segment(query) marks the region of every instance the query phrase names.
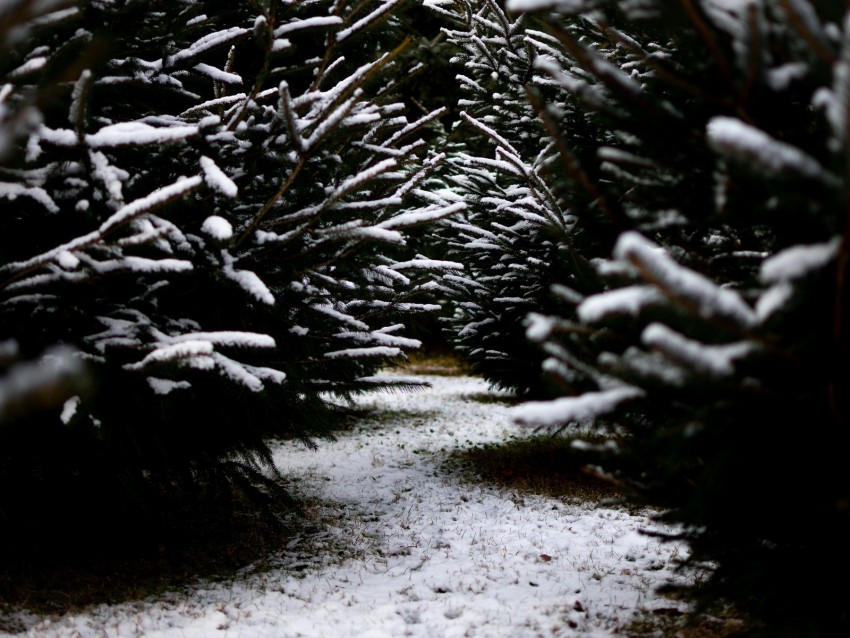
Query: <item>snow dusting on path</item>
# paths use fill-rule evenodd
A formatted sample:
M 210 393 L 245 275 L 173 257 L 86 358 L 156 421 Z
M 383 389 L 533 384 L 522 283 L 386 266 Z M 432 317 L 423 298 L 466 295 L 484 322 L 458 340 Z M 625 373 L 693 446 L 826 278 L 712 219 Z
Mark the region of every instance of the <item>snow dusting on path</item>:
M 635 610 L 677 607 L 678 603 L 660 597 L 652 590 L 672 575 L 677 555 L 684 548 L 639 534 L 640 528 L 655 528 L 649 518 L 619 509 L 511 493 L 493 487 L 472 484 L 444 469 L 443 460 L 452 452 L 482 443 L 504 441 L 523 434 L 510 422 L 505 402 L 479 400 L 489 393 L 485 381 L 470 377 L 424 376 L 433 387 L 421 392 L 376 394 L 357 400 L 360 406 L 373 409 L 372 415 L 352 430 L 312 451 L 296 443 L 279 443 L 274 456 L 284 474 L 292 476 L 301 494 L 322 504 L 329 526 L 305 533 L 303 550 L 297 539 L 275 560 L 276 568 L 262 573 L 246 573 L 232 582 L 199 584 L 188 591 L 139 602 L 94 607 L 85 613 L 35 621 L 22 636 L 43 637 L 273 638 L 507 637 L 567 636 L 608 637 L 626 624 Z

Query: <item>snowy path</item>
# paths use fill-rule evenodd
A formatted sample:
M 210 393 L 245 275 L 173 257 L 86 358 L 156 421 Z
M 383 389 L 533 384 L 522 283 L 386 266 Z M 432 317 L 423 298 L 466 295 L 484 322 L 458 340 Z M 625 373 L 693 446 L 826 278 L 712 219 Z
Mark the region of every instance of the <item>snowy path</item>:
M 35 637 L 180 637 L 369 638 L 410 636 L 426 638 L 461 637 L 612 636 L 637 608 L 671 607 L 677 604 L 653 594 L 651 589 L 670 575 L 678 548 L 638 534 L 639 527 L 653 527 L 647 518 L 616 510 L 527 496 L 518 498 L 489 487 L 471 486 L 441 470 L 441 461 L 451 451 L 481 442 L 504 440 L 518 433 L 509 421 L 505 404 L 473 399 L 487 392 L 486 384 L 475 378 L 428 376 L 433 388 L 425 392 L 374 395 L 359 402 L 377 410 L 364 426 L 312 451 L 295 444 L 282 444 L 275 454 L 281 470 L 297 478 L 300 491 L 322 502 L 334 525 L 311 536 L 310 543 L 327 549 L 322 558 L 299 550 L 297 542 L 279 558 L 279 568 L 260 574 L 247 573 L 237 581 L 196 586 L 190 594 L 94 608 L 87 613 L 35 624 L 25 635 Z

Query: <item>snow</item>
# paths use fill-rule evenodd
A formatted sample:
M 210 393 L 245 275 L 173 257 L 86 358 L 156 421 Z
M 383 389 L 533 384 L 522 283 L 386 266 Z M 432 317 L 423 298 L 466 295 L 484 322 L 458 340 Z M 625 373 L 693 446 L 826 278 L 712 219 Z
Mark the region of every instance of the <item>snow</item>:
M 90 151 L 89 154 L 92 166 L 92 175 L 105 186 L 110 198 L 114 201 L 123 204 L 124 200 L 123 189 L 123 183 L 129 179 L 129 173 L 110 164 L 109 160 L 106 155 L 99 151 Z
M 395 263 L 392 267 L 393 270 L 413 269 L 436 270 L 463 270 L 464 265 L 458 262 L 443 260 L 439 260 L 424 258 L 418 258 L 408 261 Z
M 540 11 L 544 9 L 555 9 L 565 13 L 573 13 L 586 8 L 586 0 L 506 0 L 505 9 L 513 13 Z
M 19 184 L 13 183 L 0 182 L 0 198 L 5 198 L 13 201 L 19 196 L 26 196 L 38 202 L 50 212 L 55 213 L 59 212 L 59 208 L 50 196 L 47 191 L 40 187 L 26 187 Z
M 166 142 L 180 140 L 198 135 L 198 127 L 193 125 L 165 127 L 155 127 L 142 122 L 123 122 L 102 127 L 97 133 L 85 135 L 85 140 L 90 148 L 109 148 L 127 145 L 161 144 Z M 76 143 L 76 136 L 72 139 Z
M 46 57 L 35 57 L 9 72 L 6 77 L 10 79 L 16 79 L 30 74 L 40 70 L 45 66 L 48 60 Z
M 364 28 L 378 20 L 382 15 L 394 9 L 400 4 L 400 0 L 388 0 L 367 15 L 360 19 L 350 26 L 338 31 L 336 35 L 336 42 L 341 43 L 345 40 L 363 30 Z
M 329 200 L 335 200 L 355 190 L 364 184 L 372 180 L 376 177 L 396 167 L 397 163 L 396 160 L 390 158 L 379 162 L 367 169 L 361 171 L 357 174 L 346 179 L 329 195 Z
M 292 476 L 302 496 L 320 503 L 318 531 L 309 533 L 309 548 L 296 538 L 278 552 L 269 571 L 257 572 L 248 567 L 233 579 L 194 583 L 188 589 L 121 604 L 92 606 L 84 612 L 49 618 L 22 614 L 28 629 L 14 635 L 36 638 L 195 638 L 312 638 L 443 637 L 531 638 L 539 636 L 610 638 L 620 635 L 634 612 L 641 609 L 687 610 L 683 603 L 661 597 L 653 589 L 672 576 L 677 558 L 684 555 L 684 546 L 640 534 L 640 529 L 657 529 L 649 513 L 573 500 L 515 493 L 484 484 L 467 482 L 442 464 L 452 452 L 524 435 L 510 420 L 509 407 L 499 400 L 478 400 L 491 394 L 481 378 L 417 376 L 432 387 L 420 392 L 383 392 L 356 399 L 360 407 L 375 411 L 359 426 L 312 450 L 296 442 L 275 443 L 274 460 L 283 472 Z
M 479 130 L 485 135 L 494 141 L 504 149 L 510 152 L 513 156 L 518 158 L 520 155 L 512 145 L 506 139 L 493 129 L 487 126 L 464 111 L 462 111 L 459 116 L 465 121 Z M 484 159 L 475 157 L 476 160 Z
M 229 240 L 233 234 L 233 229 L 231 224 L 224 218 L 213 214 L 205 219 L 201 227 L 202 232 L 218 240 L 223 241 Z
M 192 262 L 185 260 L 167 258 L 161 259 L 154 259 L 132 256 L 124 256 L 119 259 L 114 259 L 102 261 L 97 261 L 81 253 L 82 257 L 86 264 L 99 274 L 121 271 L 147 273 L 166 272 L 187 272 L 193 269 Z M 69 253 L 60 253 L 59 259 Z
M 665 294 L 670 295 L 686 304 L 694 306 L 701 316 L 708 318 L 720 318 L 745 327 L 753 325 L 756 321 L 755 314 L 740 295 L 734 290 L 720 287 L 704 275 L 679 265 L 662 249 L 638 233 L 631 230 L 622 234 L 615 245 L 614 254 L 616 258 L 630 263 L 638 268 L 644 277 L 656 284 Z
M 322 313 L 340 321 L 341 322 L 353 327 L 354 329 L 368 331 L 369 329 L 368 325 L 348 314 L 341 312 L 330 305 L 326 303 L 315 303 L 310 306 L 312 309 Z
M 213 353 L 212 356 L 218 370 L 227 378 L 236 383 L 243 385 L 253 392 L 260 392 L 265 388 L 259 375 L 253 374 L 250 368 L 234 360 L 219 353 Z
M 207 341 L 212 344 L 234 347 L 259 348 L 276 348 L 276 343 L 273 337 L 264 334 L 240 331 L 215 331 L 211 332 L 195 332 L 171 336 L 157 336 L 166 343 L 177 343 L 200 340 Z
M 563 397 L 550 401 L 529 401 L 514 409 L 513 417 L 519 425 L 534 428 L 559 428 L 570 423 L 584 424 L 615 409 L 622 402 L 645 395 L 640 389 L 629 386 L 623 386 L 597 392 L 587 392 L 579 396 Z
M 40 28 L 51 24 L 56 23 L 76 15 L 81 11 L 77 6 L 70 8 L 61 8 L 55 11 L 37 16 L 29 23 L 30 27 L 36 27 Z M 39 9 L 43 10 L 48 9 L 53 5 L 60 5 L 63 3 L 58 0 L 54 2 L 49 1 L 39 3 Z
M 278 384 L 282 384 L 287 380 L 287 375 L 282 371 L 273 368 L 261 366 L 253 366 L 242 363 L 241 367 L 253 376 L 261 380 L 266 380 Z
M 163 396 L 167 395 L 176 390 L 191 388 L 191 384 L 186 381 L 174 381 L 169 379 L 165 379 L 153 377 L 146 377 L 149 385 L 155 394 Z
M 202 179 L 196 176 L 188 178 L 180 177 L 175 183 L 161 187 L 148 194 L 129 203 L 118 210 L 100 226 L 99 233 L 104 234 L 140 215 L 152 210 L 184 195 L 198 188 Z
M 171 56 L 168 61 L 168 67 L 179 61 L 196 57 L 208 50 L 221 46 L 241 37 L 249 32 L 249 30 L 241 27 L 234 27 L 209 34 L 204 36 L 185 49 L 178 52 Z
M 350 339 L 359 343 L 376 343 L 387 346 L 413 349 L 417 349 L 422 346 L 421 340 L 390 334 L 391 330 L 378 330 L 373 332 L 360 332 L 344 331 L 337 333 L 336 337 Z
M 357 348 L 353 348 L 324 353 L 325 357 L 331 359 L 350 359 L 368 357 L 372 357 L 391 358 L 400 356 L 402 352 L 400 348 L 388 346 L 373 346 L 375 347 Z
M 85 101 L 87 90 L 91 83 L 93 76 L 89 69 L 85 69 L 81 73 L 72 90 L 71 103 L 69 110 L 69 123 L 72 125 L 78 125 L 84 121 Z
M 410 284 L 410 279 L 402 274 L 384 265 L 379 265 L 375 267 L 375 271 L 388 278 L 403 283 L 401 284 L 406 286 Z
M 210 187 L 227 197 L 234 198 L 238 193 L 238 188 L 234 182 L 218 167 L 212 159 L 205 156 L 200 157 L 200 164 L 204 174 L 204 180 Z
M 400 206 L 404 201 L 401 197 L 389 197 L 376 199 L 334 203 L 333 209 L 339 211 L 343 210 L 347 211 L 356 210 L 384 210 L 392 206 Z M 379 225 L 383 227 L 384 223 Z
M 123 206 L 110 216 L 97 230 L 81 236 L 41 254 L 26 260 L 17 262 L 8 262 L 0 267 L 0 272 L 8 271 L 15 272 L 39 266 L 55 259 L 64 253 L 87 247 L 103 239 L 104 235 L 140 216 L 152 210 L 184 195 L 198 188 L 202 181 L 200 177 L 196 176 L 191 178 L 180 177 L 175 183 L 162 187 L 143 197 L 137 199 Z M 175 259 L 174 266 L 178 263 Z M 137 265 L 144 263 L 140 261 Z
M 189 340 L 174 344 L 164 346 L 152 351 L 137 363 L 125 364 L 125 369 L 132 370 L 142 370 L 149 365 L 154 364 L 165 363 L 185 359 L 191 359 L 209 357 L 213 352 L 213 346 L 209 341 L 197 339 L 195 340 Z
M 760 270 L 760 278 L 764 283 L 773 284 L 800 278 L 812 271 L 823 268 L 835 258 L 841 246 L 842 238 L 838 236 L 825 243 L 810 245 L 799 245 L 788 248 L 772 256 L 764 261 Z
M 80 396 L 74 396 L 65 401 L 60 416 L 60 421 L 64 424 L 68 424 L 75 414 L 80 403 Z
M 243 81 L 240 75 L 224 71 L 210 65 L 203 63 L 199 63 L 193 68 L 198 72 L 209 77 L 214 80 L 226 84 L 237 85 L 241 85 Z
M 803 62 L 791 62 L 768 70 L 766 74 L 767 82 L 774 91 L 783 91 L 787 89 L 793 81 L 803 78 L 809 71 L 808 65 Z
M 714 150 L 736 157 L 741 161 L 753 162 L 758 164 L 765 170 L 778 174 L 789 172 L 813 179 L 827 179 L 827 173 L 815 158 L 794 146 L 776 139 L 761 130 L 732 117 L 718 116 L 709 121 L 706 131 L 709 143 Z
M 273 33 L 274 37 L 278 38 L 283 35 L 306 29 L 311 29 L 334 26 L 342 23 L 342 19 L 338 16 L 313 16 L 311 17 L 297 19 L 276 27 Z
M 541 343 L 550 336 L 556 324 L 553 318 L 538 313 L 530 312 L 525 319 L 526 325 L 526 336 L 530 342 Z
M 233 257 L 226 251 L 222 251 L 222 256 L 223 262 L 222 273 L 228 278 L 233 281 L 254 298 L 268 305 L 274 305 L 276 300 L 272 292 L 268 287 L 256 273 L 246 270 L 236 270 L 233 265 L 234 261 Z
M 73 253 L 68 253 L 70 252 L 66 251 L 62 253 L 59 253 L 56 257 L 56 262 L 66 270 L 73 270 L 80 265 L 80 260 L 75 257 Z
M 657 305 L 663 301 L 663 296 L 654 287 L 642 285 L 632 285 L 591 296 L 581 302 L 577 309 L 577 314 L 581 321 L 588 323 L 597 322 L 612 314 L 624 314 L 636 316 L 646 307 L 652 305 Z
M 551 292 L 568 303 L 576 305 L 581 303 L 586 298 L 582 294 L 562 284 L 554 284 L 550 287 Z
M 213 99 L 199 104 L 188 109 L 180 115 L 185 116 L 199 112 L 199 111 L 210 110 L 214 108 L 240 103 L 247 97 L 245 92 Z
M 309 138 L 296 144 L 306 151 L 312 149 L 342 122 L 361 96 L 361 92 L 358 90 L 355 95 L 344 102 L 332 112 L 319 120 L 319 123 Z
M 361 228 L 357 227 L 356 222 L 352 224 L 340 225 L 342 227 L 332 228 L 320 234 L 333 238 L 339 236 L 354 239 L 365 239 L 401 245 L 405 245 L 405 239 L 403 235 L 397 231 L 388 230 L 374 226 Z
M 761 323 L 769 319 L 777 312 L 782 310 L 793 296 L 794 292 L 793 288 L 788 282 L 783 282 L 766 289 L 759 298 L 756 304 L 756 315 Z
M 658 350 L 674 361 L 680 362 L 701 373 L 717 377 L 731 376 L 735 373 L 734 361 L 739 358 L 743 358 L 755 350 L 755 344 L 746 341 L 720 345 L 709 346 L 694 340 L 687 338 L 663 324 L 657 323 L 652 323 L 643 330 L 640 340 L 648 347 Z
M 348 127 L 358 126 L 375 122 L 381 120 L 381 113 L 358 113 L 358 114 L 348 117 L 343 120 L 343 126 Z

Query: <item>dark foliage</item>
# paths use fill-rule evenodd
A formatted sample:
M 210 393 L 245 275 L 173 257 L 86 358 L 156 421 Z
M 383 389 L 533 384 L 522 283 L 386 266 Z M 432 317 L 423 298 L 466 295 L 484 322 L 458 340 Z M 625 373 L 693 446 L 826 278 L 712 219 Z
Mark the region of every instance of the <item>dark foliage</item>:
M 847 85 L 850 46 L 842 9 L 825 3 L 762 1 L 735 4 L 710 2 L 584 2 L 507 20 L 520 43 L 539 47 L 528 87 L 529 103 L 553 139 L 544 182 L 576 222 L 569 227 L 546 223 L 557 260 L 544 260 L 537 277 L 565 306 L 527 315 L 528 335 L 546 355 L 543 367 L 564 397 L 555 402 L 527 404 L 517 411 L 517 421 L 531 427 L 568 431 L 572 423 L 592 421 L 618 443 L 604 448 L 603 468 L 633 495 L 662 509 L 664 520 L 680 525 L 694 564 L 713 566 L 712 576 L 689 593 L 708 601 L 727 596 L 762 621 L 768 636 L 839 636 L 848 632 L 848 588 L 828 575 L 843 573 L 850 565 L 845 539 L 850 521 L 850 479 L 844 459 L 848 449 L 848 358 Z M 496 125 L 504 105 L 515 104 L 499 94 L 475 116 L 506 137 L 494 144 L 503 150 L 517 126 Z M 497 205 L 454 236 L 471 248 L 470 235 L 485 236 Z M 491 163 L 480 174 L 496 193 L 507 167 Z M 488 353 L 515 347 L 516 332 L 491 338 Z M 487 65 L 492 56 L 478 40 L 466 66 Z M 489 262 L 479 261 L 486 276 L 498 278 L 502 247 Z M 498 15 L 492 4 L 481 1 L 470 12 L 481 17 Z M 524 146 L 515 165 L 531 166 L 538 155 Z M 493 21 L 468 21 L 458 42 Z M 525 228 L 517 241 L 540 243 L 541 230 Z
M 5 209 L 0 224 L 0 341 L 16 365 L 0 381 L 0 506 L 3 552 L 51 539 L 49 521 L 66 517 L 81 522 L 66 547 L 84 538 L 92 548 L 129 530 L 158 530 L 182 513 L 253 503 L 273 514 L 286 499 L 266 441 L 270 435 L 311 440 L 330 435 L 344 398 L 391 384 L 374 376 L 381 367 L 402 361 L 420 342 L 398 333 L 412 316 L 439 308 L 423 298 L 424 260 L 406 241 L 405 230 L 455 213 L 458 207 L 417 190 L 442 157 L 426 149 L 423 139 L 439 134 L 439 112 L 411 112 L 400 89 L 415 61 L 390 4 L 364 2 L 350 7 L 330 4 L 236 3 L 202 0 L 177 2 L 108 1 L 44 4 L 44 15 L 30 16 L 28 3 L 4 4 L 2 74 L 0 195 Z

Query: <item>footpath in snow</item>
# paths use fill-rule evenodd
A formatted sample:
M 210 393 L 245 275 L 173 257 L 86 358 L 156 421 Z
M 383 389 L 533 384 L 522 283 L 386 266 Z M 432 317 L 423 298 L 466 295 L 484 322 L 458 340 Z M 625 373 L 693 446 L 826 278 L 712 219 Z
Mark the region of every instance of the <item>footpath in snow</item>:
M 248 567 L 240 577 L 225 583 L 200 583 L 186 591 L 144 601 L 95 607 L 84 613 L 49 619 L 31 618 L 25 633 L 4 635 L 40 637 L 259 638 L 500 637 L 575 636 L 599 638 L 615 635 L 638 609 L 672 608 L 678 604 L 654 594 L 654 588 L 672 576 L 681 545 L 663 543 L 638 531 L 658 528 L 648 517 L 617 509 L 507 492 L 490 486 L 473 484 L 443 469 L 443 460 L 455 450 L 525 435 L 511 423 L 505 402 L 480 400 L 489 394 L 486 383 L 471 377 L 423 376 L 432 388 L 419 392 L 373 394 L 357 401 L 373 412 L 361 425 L 312 451 L 295 442 L 278 444 L 274 456 L 283 473 L 292 477 L 300 493 L 319 504 L 325 524 L 280 552 L 271 570 L 255 573 Z

